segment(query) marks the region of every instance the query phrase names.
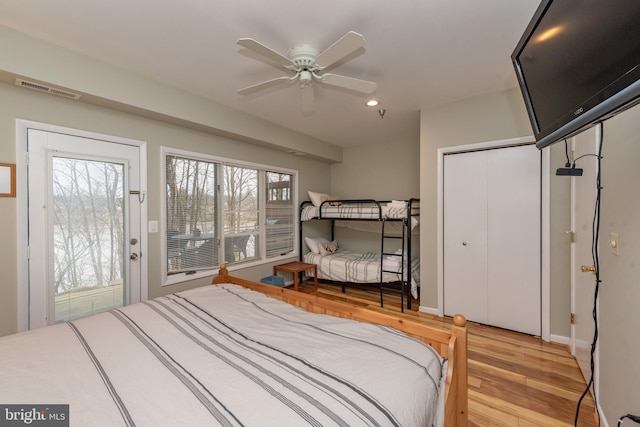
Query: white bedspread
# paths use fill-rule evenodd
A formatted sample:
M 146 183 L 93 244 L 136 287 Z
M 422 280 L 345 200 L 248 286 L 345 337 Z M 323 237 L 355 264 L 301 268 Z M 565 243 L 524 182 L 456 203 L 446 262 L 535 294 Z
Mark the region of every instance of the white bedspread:
M 380 253 L 370 252 L 360 252 L 344 249 L 340 249 L 338 252 L 324 256 L 310 252 L 306 253 L 303 258 L 305 262 L 310 263 L 317 264 L 318 278 L 328 280 L 352 283 L 380 283 Z M 413 257 L 411 264 L 411 292 L 414 298 L 418 299 L 418 289 L 420 278 L 420 261 L 418 257 Z M 383 282 L 392 282 L 400 280 L 400 262 L 389 262 L 385 264 L 385 270 L 394 270 L 399 273 L 383 273 Z M 405 276 L 408 270 L 405 267 Z
M 310 313 L 239 286 L 229 284 L 202 287 L 71 322 L 0 338 L 0 403 L 5 404 L 69 404 L 71 426 L 318 426 L 430 426 L 434 420 L 443 372 L 443 361 L 433 349 L 392 329 Z

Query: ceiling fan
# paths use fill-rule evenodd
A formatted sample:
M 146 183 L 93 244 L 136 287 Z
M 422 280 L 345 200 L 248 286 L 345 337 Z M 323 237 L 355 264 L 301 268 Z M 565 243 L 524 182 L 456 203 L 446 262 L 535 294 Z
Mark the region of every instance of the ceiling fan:
M 320 53 L 313 46 L 303 44 L 292 47 L 286 56 L 281 54 L 251 38 L 240 38 L 237 43 L 241 46 L 268 59 L 277 65 L 282 66 L 292 71 L 295 75 L 279 77 L 238 90 L 238 94 L 250 94 L 271 87 L 298 82 L 301 90 L 302 111 L 311 112 L 314 108 L 314 99 L 313 82 L 317 81 L 326 85 L 338 87 L 365 94 L 371 94 L 376 90 L 377 84 L 372 82 L 345 76 L 321 72 L 364 46 L 364 37 L 358 33 L 350 31 Z

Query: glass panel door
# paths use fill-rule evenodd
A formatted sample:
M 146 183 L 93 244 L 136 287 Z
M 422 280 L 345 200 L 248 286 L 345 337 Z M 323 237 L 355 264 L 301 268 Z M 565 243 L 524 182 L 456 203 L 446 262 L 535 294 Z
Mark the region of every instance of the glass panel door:
M 146 290 L 141 279 L 144 261 L 142 252 L 141 211 L 144 195 L 140 190 L 140 147 L 118 142 L 49 131 L 28 129 L 28 240 L 29 244 L 28 301 L 29 329 L 71 320 L 141 301 L 146 298 Z
M 53 283 L 51 288 L 55 323 L 72 320 L 123 306 L 125 301 L 124 271 L 125 201 L 125 164 L 112 162 L 57 156 L 51 158 L 52 183 L 51 202 L 53 251 Z

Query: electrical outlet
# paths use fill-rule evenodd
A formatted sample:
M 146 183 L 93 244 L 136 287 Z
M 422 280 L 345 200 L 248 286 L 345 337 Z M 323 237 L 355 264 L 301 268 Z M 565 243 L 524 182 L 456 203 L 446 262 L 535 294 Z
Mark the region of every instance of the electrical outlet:
M 619 234 L 616 232 L 611 232 L 610 235 L 609 245 L 612 253 L 617 256 L 619 256 L 619 248 L 620 244 L 619 239 Z

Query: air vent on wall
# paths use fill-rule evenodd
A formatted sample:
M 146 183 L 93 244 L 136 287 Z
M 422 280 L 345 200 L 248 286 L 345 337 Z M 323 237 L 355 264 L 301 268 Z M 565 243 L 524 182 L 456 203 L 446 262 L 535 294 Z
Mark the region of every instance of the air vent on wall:
M 27 88 L 35 90 L 42 92 L 64 97 L 76 100 L 80 99 L 81 95 L 66 90 L 48 86 L 38 83 L 28 81 L 20 79 L 16 79 L 14 83 L 18 86 Z

